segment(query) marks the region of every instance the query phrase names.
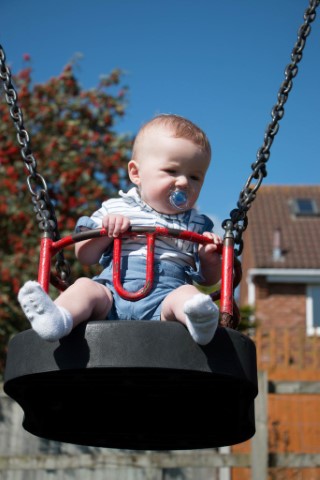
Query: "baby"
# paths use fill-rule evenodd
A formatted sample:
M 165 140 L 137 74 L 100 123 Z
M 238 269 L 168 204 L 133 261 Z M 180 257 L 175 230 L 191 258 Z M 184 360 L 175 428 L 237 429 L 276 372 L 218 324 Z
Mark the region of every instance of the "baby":
M 24 312 L 32 326 L 39 336 L 48 341 L 56 341 L 67 335 L 80 323 L 91 319 L 179 321 L 186 326 L 192 337 L 198 343 L 204 345 L 211 341 L 218 325 L 219 311 L 209 295 L 200 292 L 196 285 L 211 286 L 219 281 L 221 272 L 221 257 L 216 251 L 222 240 L 212 232 L 213 224 L 209 218 L 199 213 L 195 208 L 211 158 L 211 149 L 208 139 L 202 130 L 185 118 L 172 114 L 157 116 L 142 127 L 135 140 L 131 159 L 128 164 L 129 179 L 136 186 L 127 193 L 119 191 L 119 198 L 109 199 L 90 217 L 82 217 L 77 221 L 76 231 L 105 227 L 109 236 L 82 241 L 75 245 L 76 256 L 82 264 L 92 265 L 99 262 L 104 267 L 101 273 L 92 279 L 81 277 L 53 302 L 36 281 L 29 281 L 21 288 L 18 298 Z M 194 231 L 212 239 L 212 243 L 201 245 L 172 238 L 158 237 L 155 245 L 154 285 L 147 297 L 136 301 L 125 300 L 118 295 L 112 284 L 112 252 L 113 240 L 133 225 L 157 226 Z M 124 289 L 135 292 L 144 285 L 146 264 L 146 243 L 143 237 L 125 237 L 122 241 L 121 274 Z

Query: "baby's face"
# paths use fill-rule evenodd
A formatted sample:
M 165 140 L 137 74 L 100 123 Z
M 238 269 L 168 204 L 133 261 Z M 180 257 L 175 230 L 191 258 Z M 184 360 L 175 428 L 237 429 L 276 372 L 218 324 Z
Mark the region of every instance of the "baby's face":
M 208 154 L 202 151 L 200 147 L 187 139 L 173 137 L 169 129 L 160 128 L 154 128 L 146 132 L 137 149 L 136 158 L 129 163 L 129 174 L 131 181 L 139 187 L 141 197 L 144 202 L 160 213 L 173 214 L 188 210 L 194 206 L 199 196 L 210 160 Z M 187 194 L 188 202 L 182 209 L 178 209 L 170 203 L 170 193 L 181 189 Z

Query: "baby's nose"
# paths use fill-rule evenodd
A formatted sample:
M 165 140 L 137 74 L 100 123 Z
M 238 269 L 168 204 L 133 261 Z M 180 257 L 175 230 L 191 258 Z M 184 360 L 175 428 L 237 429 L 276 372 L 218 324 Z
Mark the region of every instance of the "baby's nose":
M 176 186 L 179 187 L 186 187 L 188 184 L 188 180 L 186 176 L 184 175 L 179 175 L 176 179 Z

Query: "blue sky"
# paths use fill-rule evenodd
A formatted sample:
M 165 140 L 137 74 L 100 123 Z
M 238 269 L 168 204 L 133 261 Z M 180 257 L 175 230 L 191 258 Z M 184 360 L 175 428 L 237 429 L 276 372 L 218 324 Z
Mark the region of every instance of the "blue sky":
M 60 73 L 64 65 L 80 51 L 83 57 L 77 69 L 78 78 L 84 89 L 95 87 L 100 76 L 118 67 L 126 72 L 124 82 L 130 87 L 129 104 L 126 116 L 117 127 L 119 131 L 135 134 L 141 125 L 158 113 L 175 113 L 188 117 L 205 130 L 212 144 L 213 160 L 199 202 L 200 210 L 216 218 L 217 228 L 235 206 L 240 192 L 251 171 L 250 165 L 255 161 L 257 149 L 262 145 L 265 128 L 271 119 L 270 115 L 291 54 L 308 0 L 160 0 L 57 0 L 50 2 L 39 0 L 2 0 L 0 39 L 13 72 L 19 71 L 23 64 L 22 57 L 25 52 L 31 55 L 35 83 L 43 82 Z M 286 112 L 271 150 L 267 177 L 263 184 L 319 184 L 320 117 L 320 12 L 319 8 L 286 108 Z M 42 159 L 38 159 L 40 169 Z

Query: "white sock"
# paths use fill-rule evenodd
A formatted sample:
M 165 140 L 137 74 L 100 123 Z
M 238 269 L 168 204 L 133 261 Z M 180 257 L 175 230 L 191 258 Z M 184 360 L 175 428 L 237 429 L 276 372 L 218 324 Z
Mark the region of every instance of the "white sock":
M 70 313 L 64 308 L 56 305 L 42 288 L 38 282 L 34 281 L 27 281 L 20 290 L 18 295 L 18 299 L 25 314 L 30 322 L 32 327 L 42 339 L 52 342 L 56 341 L 70 333 L 73 327 L 73 321 Z
M 186 325 L 193 339 L 200 345 L 207 345 L 213 338 L 217 328 L 219 320 L 219 310 L 215 303 L 212 301 L 211 296 L 200 293 L 195 295 L 184 304 L 184 312 L 186 315 Z

